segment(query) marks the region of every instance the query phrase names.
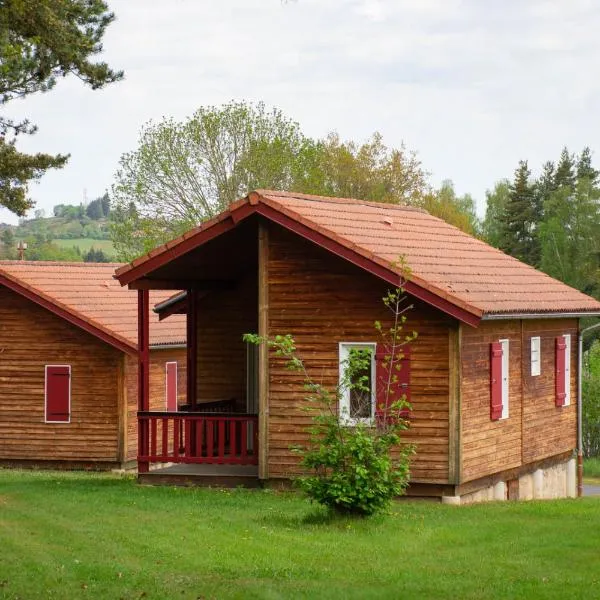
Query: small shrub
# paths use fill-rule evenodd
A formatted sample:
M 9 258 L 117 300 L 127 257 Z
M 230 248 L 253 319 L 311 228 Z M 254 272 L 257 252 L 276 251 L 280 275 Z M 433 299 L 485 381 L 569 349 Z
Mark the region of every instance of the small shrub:
M 244 335 L 245 341 L 258 344 L 265 343 L 279 356 L 286 360 L 288 369 L 302 372 L 307 393 L 307 410 L 313 414 L 309 445 L 293 448 L 301 458 L 301 464 L 309 473 L 296 479 L 297 483 L 310 499 L 339 513 L 355 515 L 372 515 L 386 508 L 392 499 L 404 493 L 409 480 L 409 460 L 415 448 L 408 445 L 400 446 L 400 433 L 408 427 L 403 415 L 408 406 L 404 396 L 394 397 L 402 355 L 402 346 L 416 337 L 416 332 L 403 337 L 402 327 L 406 319 L 401 288 L 384 297 L 384 304 L 394 313 L 393 326 L 385 331 L 380 322 L 374 325 L 382 339 L 386 354 L 384 361 L 388 375 L 383 402 L 377 406 L 375 422 L 356 420 L 352 422 L 338 410 L 342 396 L 347 391 L 351 392 L 355 414 L 363 414 L 356 404 L 369 403 L 367 414 L 371 414 L 370 366 L 373 361 L 369 351 L 357 349 L 351 352 L 344 364 L 343 377 L 333 392 L 313 380 L 307 371 L 304 362 L 297 354 L 294 338 L 289 334 L 268 339 L 252 334 Z

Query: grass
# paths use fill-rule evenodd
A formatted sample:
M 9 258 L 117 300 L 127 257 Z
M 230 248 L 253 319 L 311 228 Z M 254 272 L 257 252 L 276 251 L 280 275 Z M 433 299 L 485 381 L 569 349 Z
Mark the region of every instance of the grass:
M 596 457 L 597 458 L 588 458 L 584 460 L 584 479 L 589 483 L 595 483 L 600 484 L 600 458 Z
M 109 240 L 97 240 L 86 238 L 76 238 L 72 239 L 54 239 L 53 242 L 57 245 L 64 248 L 75 247 L 79 247 L 82 252 L 87 252 L 93 247 L 97 250 L 102 250 L 107 254 L 112 256 L 114 253 L 114 248 L 112 242 Z
M 225 491 L 160 487 L 139 487 L 131 478 L 102 474 L 0 471 L 0 598 L 112 598 L 134 599 L 185 598 L 464 598 L 588 598 L 600 596 L 599 546 L 600 501 L 592 499 L 493 504 L 458 507 L 416 502 L 397 502 L 389 514 L 371 519 L 332 519 L 296 494 L 267 491 Z

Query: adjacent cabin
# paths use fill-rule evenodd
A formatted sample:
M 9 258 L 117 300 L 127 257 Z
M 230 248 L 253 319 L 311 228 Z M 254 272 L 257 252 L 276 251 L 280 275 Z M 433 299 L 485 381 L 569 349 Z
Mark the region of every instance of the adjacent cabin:
M 265 482 L 284 481 L 299 472 L 298 458 L 290 447 L 306 440 L 310 417 L 303 411 L 306 393 L 299 375 L 286 369 L 283 361 L 263 347 L 257 351 L 243 343 L 242 334 L 255 331 L 264 336 L 291 333 L 310 372 L 333 388 L 337 385 L 345 353 L 356 345 L 370 350 L 374 358 L 371 373 L 372 405 L 366 420 L 374 418 L 377 404 L 378 338 L 373 321 L 391 324 L 381 298 L 402 281 L 401 257 L 413 272 L 403 287 L 412 306 L 406 327 L 419 333 L 403 360 L 402 383 L 412 405 L 405 439 L 416 445 L 409 494 L 439 497 L 448 502 L 568 496 L 576 495 L 579 318 L 600 314 L 600 303 L 419 209 L 371 202 L 260 190 L 233 204 L 222 214 L 116 271 L 119 282 L 137 290 L 141 332 L 148 327 L 149 290 L 185 290 L 157 308 L 166 321 L 181 313 L 187 314 L 187 412 L 153 412 L 148 380 L 140 380 L 138 421 L 140 441 L 138 463 L 141 480 L 156 480 L 162 471 L 149 468 L 167 463 L 186 466 L 169 472 L 190 479 L 195 465 L 204 465 L 212 473 L 241 472 Z M 208 415 L 203 407 L 227 402 L 233 412 Z M 142 339 L 139 349 L 141 362 L 148 361 Z
M 135 297 L 119 286 L 112 276 L 118 264 L 0 261 L 0 464 L 9 465 L 104 469 L 134 465 L 137 455 L 138 309 Z M 161 323 L 156 316 L 149 325 L 148 360 L 149 399 L 152 409 L 176 411 L 186 399 L 186 341 L 185 317 L 174 317 Z M 160 292 L 151 296 L 157 301 L 165 300 L 168 295 Z

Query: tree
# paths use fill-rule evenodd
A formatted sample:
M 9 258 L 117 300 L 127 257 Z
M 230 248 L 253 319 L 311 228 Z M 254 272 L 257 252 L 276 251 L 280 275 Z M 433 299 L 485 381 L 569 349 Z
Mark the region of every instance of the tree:
M 554 162 L 548 161 L 543 164 L 541 175 L 534 184 L 534 196 L 535 200 L 534 207 L 534 213 L 533 217 L 536 222 L 538 227 L 544 218 L 544 207 L 552 194 L 556 191 L 555 172 Z
M 582 410 L 582 421 L 583 429 L 582 436 L 584 456 L 587 458 L 600 456 L 600 341 L 596 340 L 585 354 L 584 359 L 582 378 L 582 393 L 583 397 Z
M 112 192 L 113 210 L 112 239 L 121 258 L 131 258 L 213 216 L 254 188 L 291 189 L 296 175 L 304 170 L 303 153 L 313 145 L 300 131 L 298 124 L 287 118 L 277 109 L 268 111 L 262 103 L 256 105 L 232 102 L 221 107 L 202 107 L 190 118 L 182 122 L 166 119 L 157 124 L 149 123 L 143 128 L 138 149 L 122 156 Z
M 487 243 L 497 248 L 501 247 L 503 232 L 502 225 L 506 208 L 510 195 L 510 182 L 505 179 L 496 183 L 492 191 L 486 190 L 486 211 L 484 220 L 482 224 L 482 233 L 483 237 Z
M 10 247 L 14 246 L 15 242 L 15 237 L 13 232 L 11 228 L 7 228 L 2 231 L 1 239 L 2 242 L 6 247 Z
M 425 172 L 415 153 L 407 151 L 404 146 L 397 148 L 389 148 L 384 144 L 381 134 L 376 132 L 368 141 L 360 145 L 352 141 L 342 142 L 336 133 L 332 133 L 319 145 L 320 153 L 314 166 L 320 176 L 313 176 L 313 185 L 306 190 L 294 190 L 327 195 L 401 204 L 420 205 L 428 189 Z
M 572 189 L 575 187 L 575 174 L 574 170 L 575 166 L 575 160 L 573 155 L 569 153 L 568 149 L 565 146 L 562 151 L 558 162 L 556 168 L 554 180 L 554 188 L 557 189 L 563 187 L 568 187 Z
M 7 228 L 2 231 L 0 238 L 2 245 L 2 252 L 1 250 L 0 255 L 4 258 L 10 259 L 14 258 L 16 245 L 16 241 L 14 233 L 11 228 Z
M 166 119 L 157 124 L 149 123 L 143 128 L 138 149 L 122 156 L 112 191 L 111 236 L 120 259 L 129 260 L 213 216 L 253 189 L 266 188 L 316 194 L 344 196 L 387 202 L 420 204 L 427 190 L 426 175 L 414 153 L 384 146 L 381 135 L 376 134 L 362 145 L 342 141 L 335 133 L 322 140 L 313 140 L 303 135 L 298 124 L 286 117 L 277 109 L 267 110 L 264 105 L 232 102 L 219 107 L 210 106 L 199 109 L 192 117 L 182 122 Z
M 90 60 L 102 51 L 101 41 L 106 29 L 115 18 L 103 0 L 4 0 L 0 5 L 0 101 L 1 105 L 37 92 L 47 92 L 55 86 L 58 78 L 73 74 L 94 90 L 124 77 L 122 72 L 111 70 L 106 63 Z M 27 119 L 17 122 L 0 116 L 0 204 L 19 215 L 23 215 L 33 204 L 27 196 L 29 182 L 37 180 L 50 168 L 62 168 L 68 159 L 68 155 L 26 154 L 17 151 L 15 139 L 19 134 L 35 134 L 36 128 Z
M 461 197 L 456 195 L 452 181 L 447 180 L 443 182 L 439 190 L 427 193 L 419 203 L 424 208 L 431 214 L 439 218 L 469 234 L 474 235 L 478 235 L 480 227 L 475 208 L 475 203 L 472 197 L 467 194 Z
M 100 198 L 94 200 L 89 203 L 85 210 L 86 215 L 93 220 L 97 220 L 102 219 L 104 215 L 102 203 L 102 199 Z
M 530 182 L 530 172 L 527 161 L 520 161 L 515 173 L 514 181 L 510 184 L 508 199 L 501 216 L 500 243 L 499 248 L 522 261 L 535 266 L 539 263 L 539 243 L 536 230 L 536 215 L 534 187 Z
M 582 151 L 577 162 L 577 180 L 588 179 L 592 185 L 596 185 L 600 172 L 592 167 L 592 154 L 589 147 L 585 147 Z
M 539 228 L 541 245 L 541 270 L 589 294 L 600 295 L 600 280 L 598 266 L 600 254 L 600 190 L 597 186 L 598 172 L 592 165 L 592 157 L 590 149 L 586 147 L 577 158 L 564 147 L 553 178 L 549 169 L 545 169 L 537 184 L 543 204 L 543 214 Z
M 574 191 L 565 186 L 558 189 L 549 197 L 544 208 L 544 220 L 540 226 L 541 254 L 541 269 L 548 274 L 588 294 L 597 295 L 599 290 L 598 257 L 600 253 L 600 190 L 592 185 L 589 179 L 581 179 Z
M 43 235 L 32 237 L 27 237 L 28 248 L 25 252 L 25 259 L 35 261 L 58 261 L 81 262 L 82 258 L 78 248 L 66 247 L 61 247 L 49 241 Z
M 83 254 L 83 258 L 84 262 L 97 263 L 108 263 L 111 261 L 110 257 L 105 254 L 103 250 L 92 247 L 88 252 Z
M 104 217 L 108 217 L 110 213 L 110 199 L 108 193 L 106 193 L 100 198 L 102 210 L 102 213 Z

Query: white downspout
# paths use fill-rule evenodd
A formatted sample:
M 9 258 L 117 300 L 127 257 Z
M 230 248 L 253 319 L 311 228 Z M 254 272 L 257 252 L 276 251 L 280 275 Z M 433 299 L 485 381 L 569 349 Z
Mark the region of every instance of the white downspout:
M 583 362 L 582 358 L 583 352 L 583 336 L 588 332 L 600 328 L 600 323 L 598 323 L 579 331 L 578 340 L 578 371 L 577 402 L 577 490 L 577 494 L 580 498 L 583 494 L 583 458 L 582 425 L 582 370 Z

